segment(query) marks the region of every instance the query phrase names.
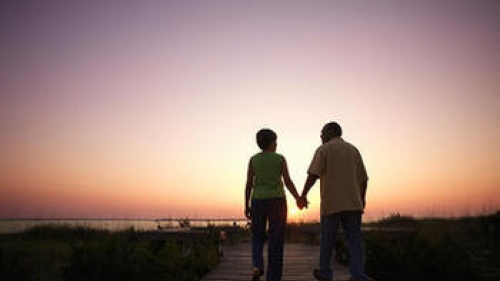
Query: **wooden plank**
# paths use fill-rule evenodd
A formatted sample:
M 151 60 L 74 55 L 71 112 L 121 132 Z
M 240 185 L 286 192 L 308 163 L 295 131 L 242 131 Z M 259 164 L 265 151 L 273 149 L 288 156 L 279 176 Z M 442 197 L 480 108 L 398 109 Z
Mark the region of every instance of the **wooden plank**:
M 236 245 L 230 246 L 224 248 L 224 255 L 217 267 L 215 268 L 202 279 L 202 281 L 247 281 L 251 280 L 251 246 L 248 242 Z M 318 268 L 319 250 L 319 246 L 315 245 L 295 244 L 286 244 L 284 252 L 284 272 L 283 281 L 307 281 L 314 280 L 312 273 L 313 269 Z M 334 280 L 342 281 L 349 280 L 350 276 L 347 268 L 336 263 L 333 264 L 335 277 Z M 264 258 L 266 259 L 267 249 L 264 249 Z M 265 281 L 265 276 L 260 279 Z

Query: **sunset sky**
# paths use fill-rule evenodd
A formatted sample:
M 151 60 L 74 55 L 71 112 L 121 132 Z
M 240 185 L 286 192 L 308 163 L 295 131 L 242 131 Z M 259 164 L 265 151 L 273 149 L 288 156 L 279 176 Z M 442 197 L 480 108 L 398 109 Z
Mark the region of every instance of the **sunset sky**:
M 87 218 L 242 217 L 245 177 L 249 158 L 258 151 L 254 135 L 260 128 L 269 127 L 278 133 L 278 152 L 286 157 L 293 181 L 301 192 L 313 153 L 320 144 L 320 131 L 325 122 L 338 121 L 344 129 L 344 139 L 354 144 L 362 153 L 369 176 L 366 219 L 376 219 L 396 212 L 418 216 L 450 216 L 485 213 L 500 209 L 500 0 L 392 1 L 0 1 L 0 218 Z M 318 183 L 310 193 L 311 207 L 298 213 L 288 193 L 291 219 L 319 220 L 319 187 Z

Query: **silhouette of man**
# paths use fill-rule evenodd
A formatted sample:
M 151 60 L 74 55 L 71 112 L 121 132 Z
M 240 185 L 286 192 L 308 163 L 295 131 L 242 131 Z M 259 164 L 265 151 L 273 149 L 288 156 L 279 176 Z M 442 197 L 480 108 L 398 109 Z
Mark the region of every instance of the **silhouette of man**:
M 325 125 L 321 132 L 322 145 L 316 151 L 308 170 L 308 174 L 301 197 L 303 202 L 307 202 L 307 194 L 318 179 L 320 179 L 321 219 L 320 268 L 313 271 L 313 275 L 317 280 L 328 281 L 333 280 L 333 271 L 331 265 L 333 250 L 336 244 L 338 224 L 342 224 L 347 240 L 349 248 L 349 267 L 352 279 L 358 281 L 373 280 L 364 273 L 364 257 L 361 228 L 362 213 L 365 207 L 365 199 L 368 177 L 360 154 L 356 147 L 342 139 L 342 129 L 338 123 L 332 122 Z

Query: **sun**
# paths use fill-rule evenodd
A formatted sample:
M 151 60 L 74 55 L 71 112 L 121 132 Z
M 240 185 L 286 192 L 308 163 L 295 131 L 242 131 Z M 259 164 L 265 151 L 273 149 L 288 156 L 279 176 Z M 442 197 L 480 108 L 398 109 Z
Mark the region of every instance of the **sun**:
M 291 221 L 297 221 L 299 219 L 300 211 L 297 207 L 290 207 L 288 211 L 288 220 Z

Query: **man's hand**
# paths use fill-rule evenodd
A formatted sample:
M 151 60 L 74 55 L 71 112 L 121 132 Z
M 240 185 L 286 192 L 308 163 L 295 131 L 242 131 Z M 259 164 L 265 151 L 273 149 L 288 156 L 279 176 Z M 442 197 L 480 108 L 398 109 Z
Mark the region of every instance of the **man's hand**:
M 250 220 L 252 219 L 251 214 L 251 210 L 249 206 L 246 206 L 245 209 L 245 217 Z

